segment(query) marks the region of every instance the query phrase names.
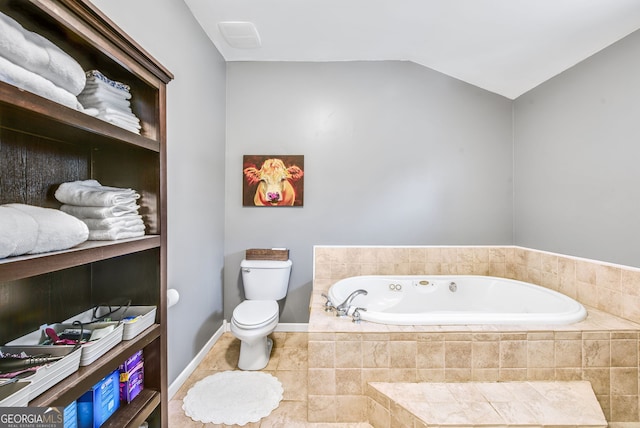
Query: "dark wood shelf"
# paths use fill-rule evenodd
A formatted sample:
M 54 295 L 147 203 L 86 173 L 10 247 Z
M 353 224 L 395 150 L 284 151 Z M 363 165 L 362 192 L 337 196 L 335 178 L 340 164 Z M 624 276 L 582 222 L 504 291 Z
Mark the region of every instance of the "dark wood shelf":
M 145 222 L 147 236 L 115 241 L 88 241 L 68 250 L 0 259 L 0 338 L 3 343 L 38 329 L 41 325 L 70 317 L 104 302 L 112 302 L 126 297 L 134 305 L 155 305 L 157 309 L 156 323 L 132 340 L 122 342 L 90 365 L 80 369 L 30 402 L 30 406 L 65 406 L 74 401 L 138 350 L 143 350 L 145 362 L 145 389 L 133 402 L 119 409 L 104 426 L 114 428 L 137 427 L 146 419 L 152 428 L 166 428 L 168 424 L 167 401 L 167 310 L 166 306 L 167 268 L 166 86 L 173 78 L 172 74 L 88 0 L 0 0 L 0 11 L 15 20 L 27 30 L 35 32 L 52 42 L 74 59 L 84 71 L 98 70 L 111 79 L 128 85 L 131 93 L 130 108 L 141 124 L 140 135 L 4 82 L 0 82 L 0 204 L 17 203 L 56 209 L 61 206 L 55 197 L 55 190 L 61 183 L 81 180 L 94 179 L 107 186 L 135 189 L 140 194 L 139 211 Z
M 133 427 L 138 428 L 151 414 L 160 403 L 161 399 L 161 393 L 145 387 L 131 403 L 125 404 L 121 403 L 121 407 L 100 427 L 103 428 Z
M 77 371 L 33 400 L 29 402 L 29 406 L 45 407 L 54 406 L 66 406 L 80 396 L 107 375 L 119 367 L 122 362 L 139 350 L 151 343 L 160 337 L 161 333 L 161 325 L 155 324 L 144 331 L 132 340 L 121 342 L 108 352 L 90 365 L 82 367 Z
M 0 81 L 0 125 L 4 128 L 66 142 L 73 141 L 81 141 L 88 146 L 97 147 L 116 144 L 121 145 L 129 145 L 156 152 L 160 152 L 160 143 L 79 111 L 72 109 L 6 83 Z
M 115 241 L 88 241 L 68 250 L 25 256 L 19 256 L 0 259 L 0 282 L 10 281 L 47 273 L 132 253 L 159 247 L 161 243 L 160 235 L 145 235 L 144 237 Z

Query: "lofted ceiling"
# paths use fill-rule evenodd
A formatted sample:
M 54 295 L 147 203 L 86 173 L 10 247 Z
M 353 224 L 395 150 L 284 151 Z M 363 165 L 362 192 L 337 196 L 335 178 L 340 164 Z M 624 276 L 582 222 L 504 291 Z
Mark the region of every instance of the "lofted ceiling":
M 515 98 L 640 28 L 640 0 L 184 0 L 200 24 L 226 61 L 367 61 L 400 60 L 411 61 L 511 99 Z M 219 22 L 252 22 L 259 33 L 260 47 L 236 48 L 230 46 L 220 32 Z

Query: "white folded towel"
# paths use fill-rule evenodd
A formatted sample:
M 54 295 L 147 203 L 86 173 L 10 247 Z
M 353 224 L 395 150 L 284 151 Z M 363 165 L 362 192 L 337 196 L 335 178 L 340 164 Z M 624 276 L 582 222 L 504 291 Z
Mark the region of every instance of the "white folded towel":
M 85 73 L 87 83 L 103 83 L 112 87 L 115 89 L 127 92 L 130 92 L 130 87 L 123 83 L 110 79 L 98 70 L 90 70 Z
M 57 86 L 52 82 L 37 74 L 17 65 L 1 56 L 0 57 L 0 80 L 8 83 L 73 109 L 79 110 L 83 110 L 81 105 L 73 94 L 62 88 Z
M 54 209 L 22 204 L 6 204 L 5 207 L 13 208 L 31 216 L 37 222 L 38 228 L 37 240 L 33 248 L 26 252 L 26 254 L 35 254 L 53 251 L 64 250 L 75 246 L 87 240 L 89 233 L 88 227 L 82 221 L 59 210 Z
M 60 208 L 60 210 L 75 217 L 85 219 L 89 218 L 98 219 L 104 219 L 112 217 L 117 217 L 134 214 L 137 214 L 140 207 L 136 204 L 126 205 L 119 205 L 106 207 L 77 206 L 64 204 Z
M 105 111 L 109 109 L 113 111 L 121 114 L 130 116 L 135 117 L 132 110 L 131 110 L 130 106 L 120 105 L 110 102 L 98 100 L 89 102 L 84 98 L 80 95 L 77 100 L 82 104 L 84 108 L 96 108 L 102 111 Z
M 129 122 L 124 120 L 118 116 L 108 115 L 99 115 L 98 118 L 124 129 L 137 134 L 140 135 L 141 125 L 133 125 Z
M 27 48 L 31 43 L 25 38 L 25 30 L 19 23 L 10 17 L 0 12 L 0 55 L 14 63 L 28 69 L 30 64 L 34 65 L 48 62 L 48 55 L 45 49 Z
M 90 231 L 95 230 L 102 230 L 116 228 L 122 228 L 144 225 L 141 215 L 126 215 L 119 217 L 113 217 L 101 219 L 87 218 L 80 218 L 88 227 Z
M 2 205 L 0 207 L 0 258 L 24 254 L 31 250 L 36 245 L 38 234 L 38 224 L 32 216 L 10 206 Z
M 144 236 L 145 232 L 145 228 L 143 224 L 142 226 L 125 227 L 121 228 L 115 228 L 99 230 L 89 230 L 89 240 L 116 240 L 135 237 Z
M 135 205 L 135 201 L 141 197 L 136 191 L 131 189 L 111 187 L 102 185 L 96 180 L 81 180 L 78 181 L 62 183 L 55 192 L 55 197 L 60 203 L 86 207 L 95 207 L 126 206 Z
M 130 101 L 122 98 L 118 98 L 115 96 L 104 94 L 95 94 L 85 91 L 78 95 L 78 99 L 85 108 L 90 107 L 98 107 L 102 106 L 116 108 L 120 109 L 126 112 L 132 112 L 130 106 Z
M 103 94 L 109 94 L 126 100 L 130 100 L 132 96 L 128 89 L 127 90 L 115 87 L 101 80 L 97 79 L 93 77 L 88 77 L 85 86 L 84 91 L 89 91 L 94 94 L 98 95 Z
M 139 125 L 140 121 L 132 112 L 126 112 L 120 109 L 106 107 L 108 108 L 101 109 L 99 114 L 106 117 L 111 117 L 119 119 L 132 125 Z
M 41 76 L 74 95 L 78 95 L 85 86 L 86 78 L 84 71 L 77 61 L 49 40 L 36 33 L 27 30 L 7 15 L 0 13 L 0 55 L 19 66 Z

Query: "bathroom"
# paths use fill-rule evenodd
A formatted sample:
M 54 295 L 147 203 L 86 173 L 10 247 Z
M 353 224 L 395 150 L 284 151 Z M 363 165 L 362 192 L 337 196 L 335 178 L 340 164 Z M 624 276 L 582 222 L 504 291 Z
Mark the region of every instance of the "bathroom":
M 314 245 L 513 245 L 638 267 L 636 227 L 638 170 L 633 163 L 640 149 L 635 145 L 639 65 L 635 52 L 640 42 L 636 33 L 513 101 L 409 62 L 303 63 L 224 63 L 184 4 L 168 0 L 131 2 L 102 0 L 94 2 L 179 77 L 168 86 L 169 286 L 180 290 L 180 302 L 169 310 L 169 380 L 174 382 L 218 330 L 242 297 L 239 285 L 239 264 L 247 247 L 288 247 L 294 264 L 288 296 L 280 317 L 283 324 L 306 324 L 311 293 Z M 243 208 L 240 200 L 242 155 L 267 153 L 305 155 L 305 207 L 282 209 Z M 142 13 L 154 18 L 139 22 Z M 177 31 L 165 31 L 169 21 Z

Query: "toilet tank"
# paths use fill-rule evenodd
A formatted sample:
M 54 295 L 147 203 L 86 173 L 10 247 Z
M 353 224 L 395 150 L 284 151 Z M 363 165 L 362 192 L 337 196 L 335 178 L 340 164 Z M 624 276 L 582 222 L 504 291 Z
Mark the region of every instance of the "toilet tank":
M 241 263 L 241 268 L 245 298 L 251 300 L 280 300 L 286 296 L 292 263 L 290 260 L 283 261 L 267 260 L 243 260 Z

